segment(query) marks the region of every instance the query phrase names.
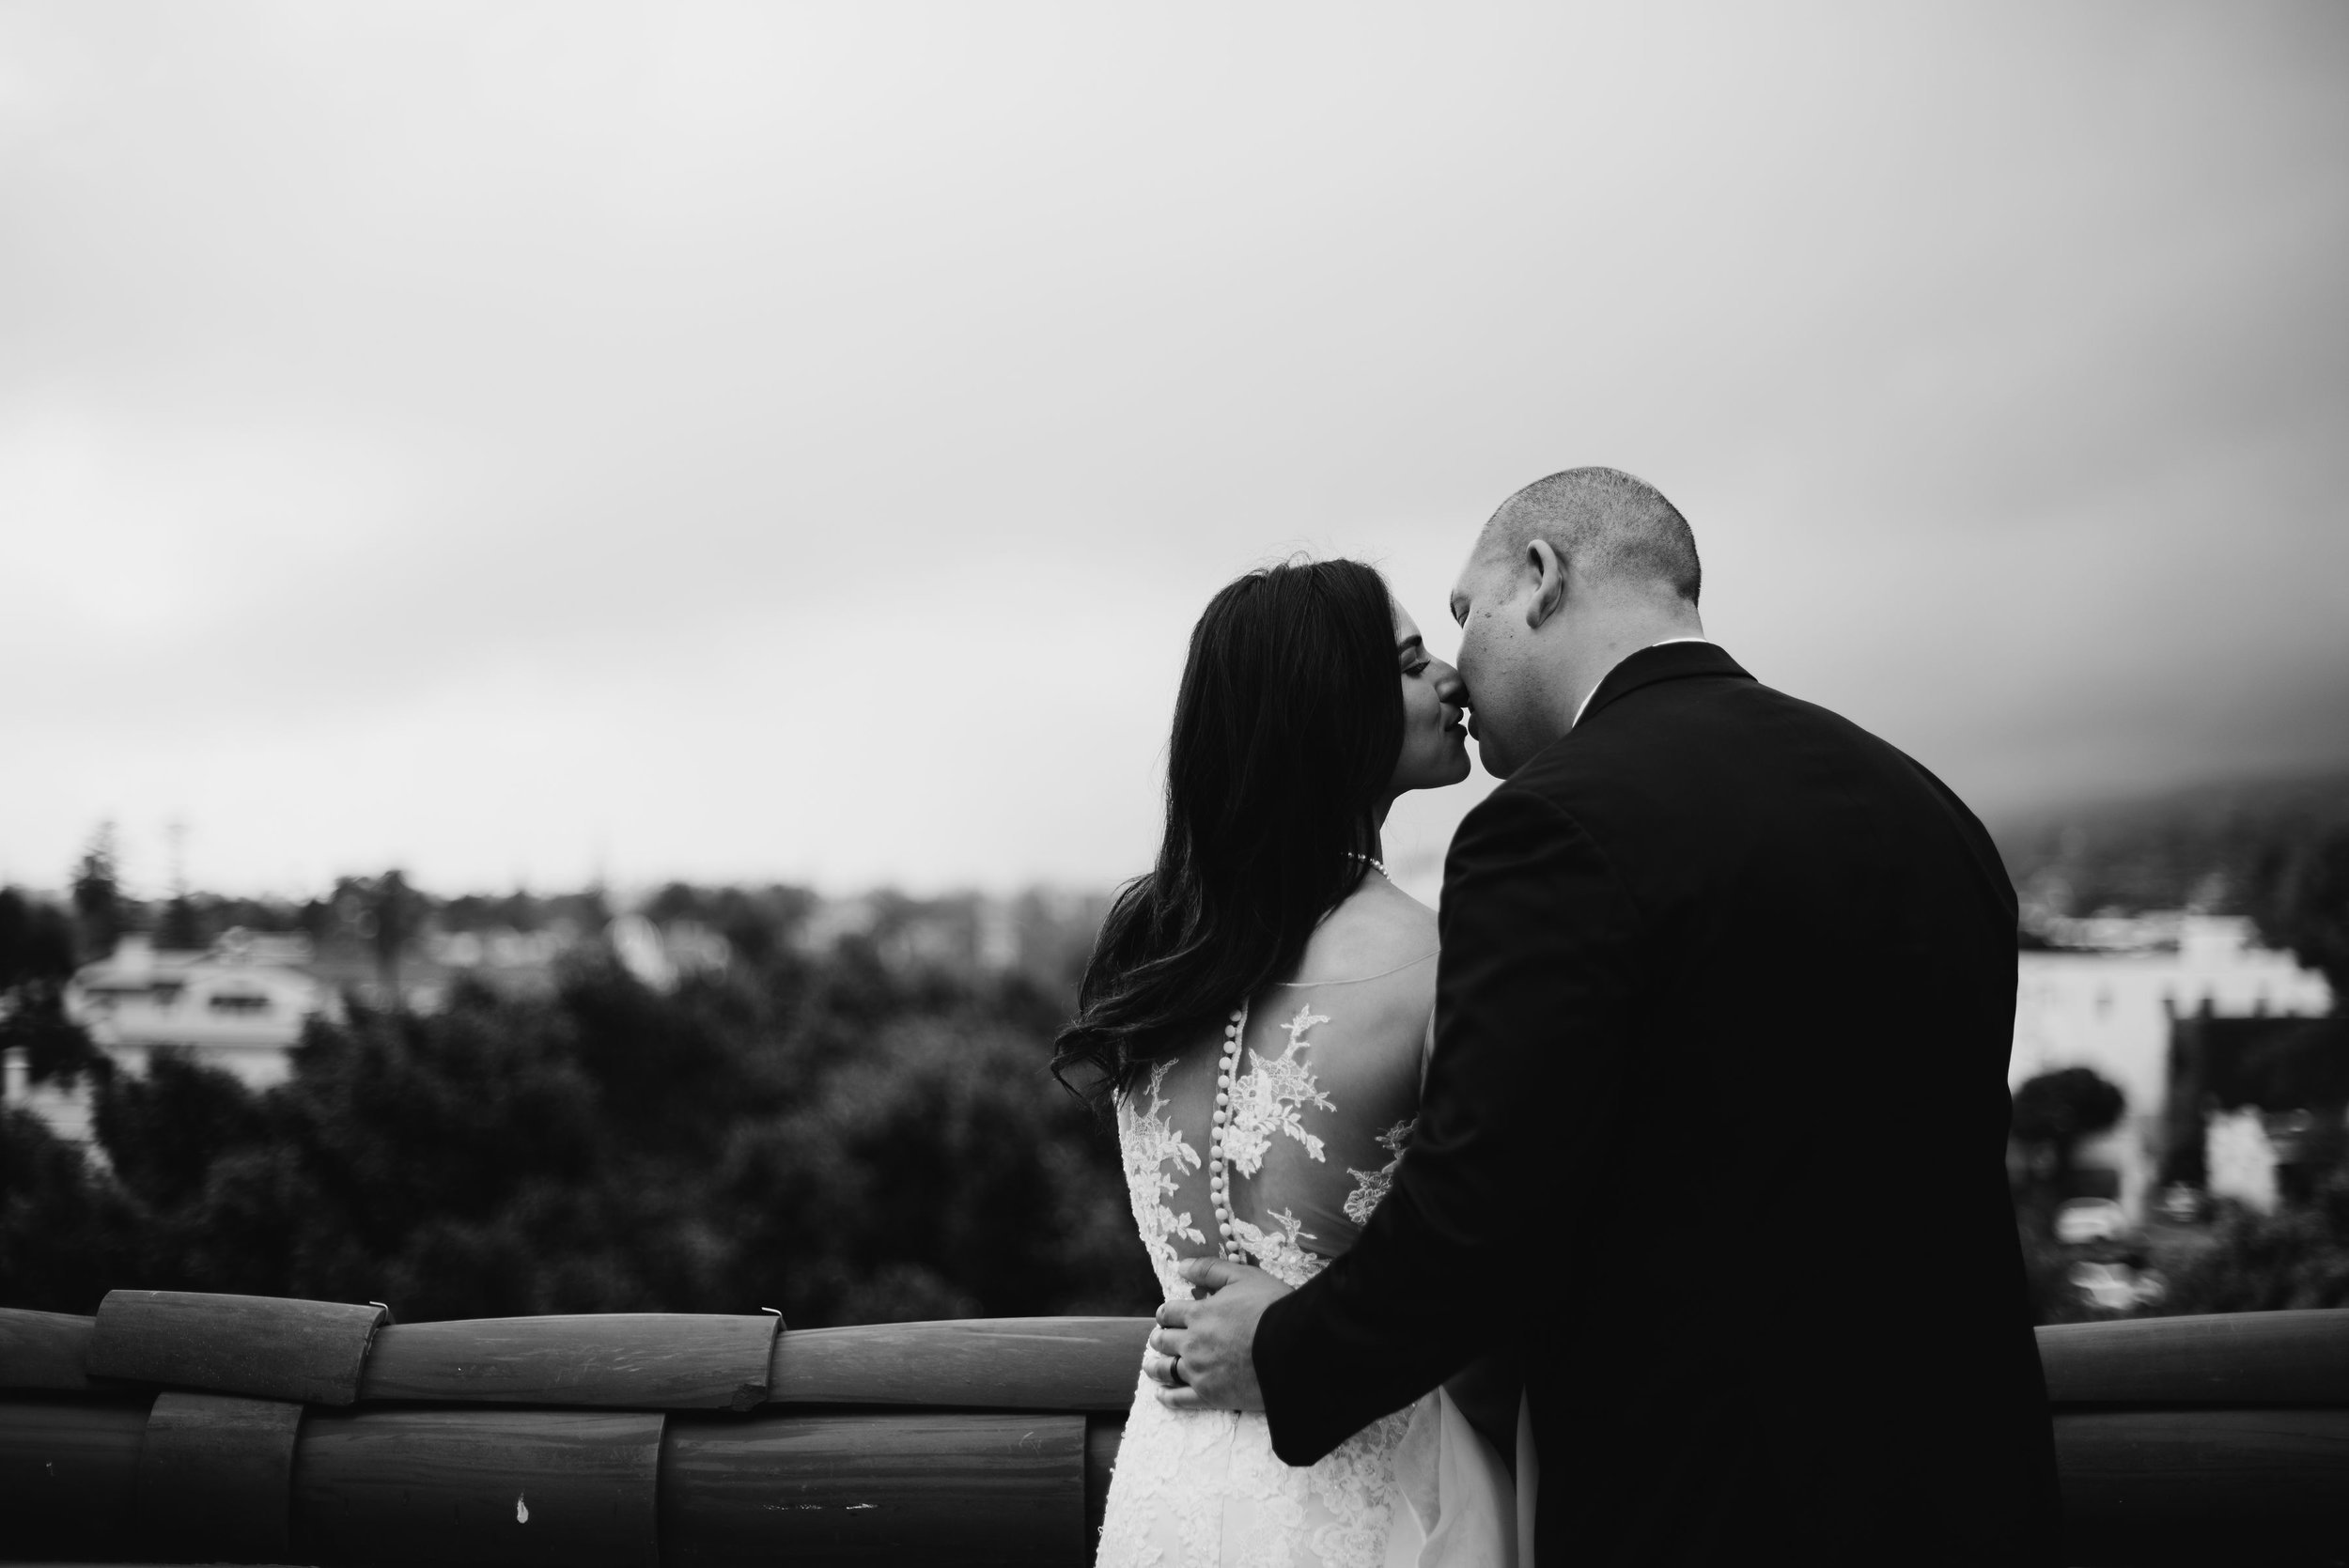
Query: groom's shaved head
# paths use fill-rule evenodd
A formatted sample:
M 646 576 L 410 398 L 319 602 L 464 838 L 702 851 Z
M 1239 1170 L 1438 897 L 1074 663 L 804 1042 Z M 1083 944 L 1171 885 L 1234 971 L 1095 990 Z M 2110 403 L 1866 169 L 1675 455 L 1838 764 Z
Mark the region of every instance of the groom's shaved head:
M 1503 503 L 1486 524 L 1477 552 L 1479 560 L 1520 561 L 1535 539 L 1548 542 L 1572 570 L 1589 580 L 1666 586 L 1692 606 L 1698 601 L 1703 575 L 1692 531 L 1678 510 L 1655 488 L 1628 473 L 1606 467 L 1580 467 L 1554 474 L 1525 487 Z

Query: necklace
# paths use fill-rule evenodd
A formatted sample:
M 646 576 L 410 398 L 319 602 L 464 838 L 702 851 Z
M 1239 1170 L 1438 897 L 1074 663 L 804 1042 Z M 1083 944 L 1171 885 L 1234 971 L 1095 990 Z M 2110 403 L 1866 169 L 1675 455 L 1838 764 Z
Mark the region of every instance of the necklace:
M 1359 861 L 1375 869 L 1382 876 L 1392 880 L 1391 875 L 1381 860 L 1374 857 L 1357 852 L 1347 851 L 1348 858 Z

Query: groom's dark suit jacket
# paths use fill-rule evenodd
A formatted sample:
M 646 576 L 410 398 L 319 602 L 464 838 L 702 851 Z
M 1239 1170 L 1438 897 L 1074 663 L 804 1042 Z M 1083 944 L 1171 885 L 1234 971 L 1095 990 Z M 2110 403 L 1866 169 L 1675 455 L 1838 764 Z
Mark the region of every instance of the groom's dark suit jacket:
M 1435 1049 L 1418 1128 L 1392 1189 L 1352 1250 L 1262 1317 L 1253 1354 L 1280 1457 L 1304 1465 L 1497 1344 L 1515 1343 L 1525 1363 L 1541 1468 L 1536 1548 L 1550 1564 L 2054 1563 L 2059 1529 L 2051 1430 L 2003 1168 L 2016 954 L 2014 895 L 1989 838 L 1968 809 L 1919 764 L 1838 716 L 1760 685 L 1716 645 L 1684 643 L 1634 653 L 1603 680 L 1579 723 L 1468 815 L 1446 862 Z

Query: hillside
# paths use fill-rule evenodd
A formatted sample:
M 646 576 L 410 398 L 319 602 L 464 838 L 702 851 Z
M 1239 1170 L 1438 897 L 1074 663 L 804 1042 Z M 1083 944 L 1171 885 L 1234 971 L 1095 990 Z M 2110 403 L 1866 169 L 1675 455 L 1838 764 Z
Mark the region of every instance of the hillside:
M 2255 915 L 2294 860 L 2329 837 L 2349 832 L 2349 771 L 2290 779 L 2238 782 L 2135 798 L 2082 803 L 2013 817 L 1990 824 L 2008 870 L 2023 900 L 2026 919 L 2192 907 Z

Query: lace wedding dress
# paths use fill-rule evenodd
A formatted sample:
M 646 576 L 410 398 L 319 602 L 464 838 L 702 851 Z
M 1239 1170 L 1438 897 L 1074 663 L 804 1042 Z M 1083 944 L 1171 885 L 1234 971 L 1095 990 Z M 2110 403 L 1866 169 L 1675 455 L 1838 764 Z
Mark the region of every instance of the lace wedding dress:
M 1135 1219 L 1166 1299 L 1191 1297 L 1175 1266 L 1185 1258 L 1219 1256 L 1253 1265 L 1296 1287 L 1347 1248 L 1389 1188 L 1409 1144 L 1431 1021 L 1436 963 L 1434 917 L 1376 876 L 1317 930 L 1295 978 L 1263 992 L 1215 1031 L 1156 1063 L 1116 1110 L 1123 1161 Z M 1373 1423 L 1310 1467 L 1289 1467 L 1274 1455 L 1263 1415 L 1165 1409 L 1141 1377 L 1113 1473 L 1097 1561 L 1103 1568 L 1382 1568 L 1389 1563 L 1504 1565 L 1514 1560 L 1517 1510 L 1506 1469 L 1440 1391 Z

